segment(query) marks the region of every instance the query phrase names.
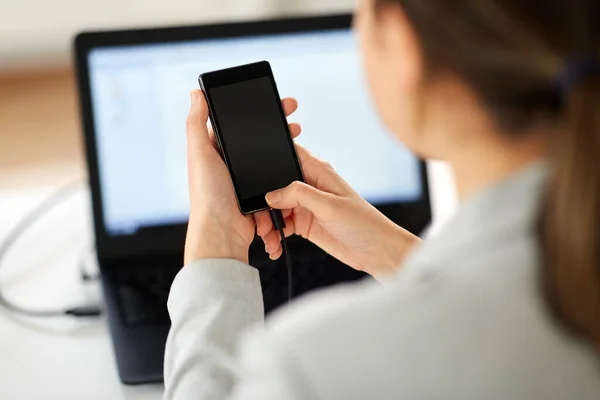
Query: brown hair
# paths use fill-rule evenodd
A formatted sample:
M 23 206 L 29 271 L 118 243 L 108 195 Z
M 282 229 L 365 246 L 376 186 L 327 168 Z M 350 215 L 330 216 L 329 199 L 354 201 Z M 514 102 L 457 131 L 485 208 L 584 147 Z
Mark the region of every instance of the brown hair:
M 419 39 L 428 77 L 445 72 L 461 78 L 479 97 L 500 129 L 508 135 L 523 135 L 540 122 L 553 124 L 558 129 L 550 129 L 552 173 L 540 221 L 539 239 L 543 261 L 542 280 L 545 295 L 550 308 L 562 323 L 572 331 L 587 339 L 600 349 L 600 167 L 600 74 L 591 75 L 572 86 L 565 94 L 557 90 L 557 80 L 569 59 L 577 54 L 596 55 L 600 54 L 600 24 L 596 20 L 600 14 L 597 0 L 409 0 L 377 0 L 378 5 L 399 4 L 411 22 Z

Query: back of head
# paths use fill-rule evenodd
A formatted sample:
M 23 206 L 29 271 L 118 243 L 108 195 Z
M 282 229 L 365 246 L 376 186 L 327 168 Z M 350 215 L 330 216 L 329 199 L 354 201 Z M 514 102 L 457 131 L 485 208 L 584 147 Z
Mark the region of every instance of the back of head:
M 600 350 L 600 161 L 600 94 L 600 3 L 596 0 L 415 0 L 376 0 L 380 4 L 397 3 L 402 7 L 419 38 L 427 76 L 433 78 L 439 74 L 451 74 L 459 78 L 472 89 L 489 112 L 500 131 L 514 137 L 525 135 L 539 127 L 545 127 L 550 140 L 549 160 L 553 170 L 539 224 L 539 237 L 544 263 L 541 280 L 549 307 L 566 328 L 590 341 Z

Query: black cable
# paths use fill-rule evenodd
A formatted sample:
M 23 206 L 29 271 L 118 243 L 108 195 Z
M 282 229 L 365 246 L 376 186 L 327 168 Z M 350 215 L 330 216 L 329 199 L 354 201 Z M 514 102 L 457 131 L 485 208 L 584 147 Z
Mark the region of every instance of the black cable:
M 292 300 L 293 294 L 292 266 L 292 261 L 290 253 L 288 249 L 287 242 L 283 229 L 279 230 L 281 237 L 281 241 L 283 250 L 285 254 L 286 259 L 286 263 L 288 283 L 288 302 Z
M 75 190 L 81 186 L 81 182 L 75 182 L 67 185 L 61 188 L 39 204 L 19 221 L 7 235 L 3 243 L 0 244 L 0 267 L 7 254 L 16 241 L 40 218 L 53 208 L 71 195 Z M 37 317 L 54 317 L 67 315 L 79 317 L 98 316 L 101 312 L 98 306 L 82 306 L 59 310 L 33 310 L 22 307 L 12 302 L 5 297 L 0 289 L 0 305 L 13 312 L 28 316 Z
M 275 229 L 279 231 L 281 238 L 281 242 L 283 251 L 285 255 L 288 283 L 288 302 L 292 300 L 293 294 L 292 264 L 291 254 L 290 254 L 285 235 L 284 228 L 286 227 L 285 220 L 281 211 L 271 209 L 270 214 Z

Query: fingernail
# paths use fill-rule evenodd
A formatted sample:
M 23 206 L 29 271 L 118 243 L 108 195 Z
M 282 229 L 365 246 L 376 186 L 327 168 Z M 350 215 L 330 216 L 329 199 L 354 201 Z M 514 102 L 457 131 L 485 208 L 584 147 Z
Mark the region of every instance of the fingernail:
M 266 200 L 268 204 L 273 205 L 281 201 L 282 196 L 281 191 L 277 190 L 278 191 L 271 192 L 266 195 Z
M 193 105 L 197 102 L 198 96 L 198 92 L 197 90 L 193 90 L 190 92 L 191 104 Z
M 257 226 L 257 234 L 260 235 L 261 231 L 261 226 Z
M 269 247 L 267 244 L 265 247 L 265 250 L 268 254 L 269 252 Z

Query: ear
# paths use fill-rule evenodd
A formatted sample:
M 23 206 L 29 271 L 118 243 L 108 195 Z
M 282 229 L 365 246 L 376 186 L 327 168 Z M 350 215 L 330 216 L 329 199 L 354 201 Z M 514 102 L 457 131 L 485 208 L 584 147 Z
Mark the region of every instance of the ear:
M 403 87 L 404 92 L 418 89 L 423 78 L 424 72 L 423 67 L 424 65 L 420 42 L 411 22 L 401 6 L 398 2 L 383 2 L 377 11 L 379 22 L 378 24 L 382 42 L 391 64 L 397 66 L 393 70 L 397 75 L 397 80 Z

